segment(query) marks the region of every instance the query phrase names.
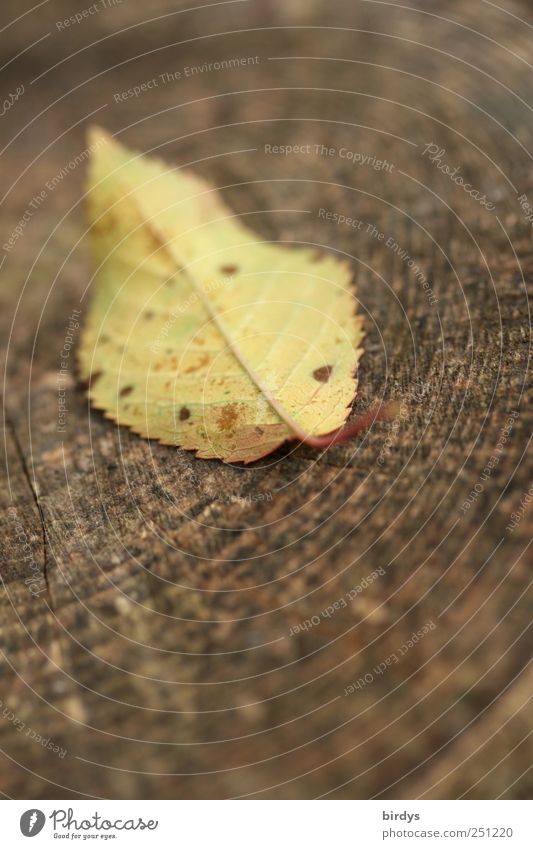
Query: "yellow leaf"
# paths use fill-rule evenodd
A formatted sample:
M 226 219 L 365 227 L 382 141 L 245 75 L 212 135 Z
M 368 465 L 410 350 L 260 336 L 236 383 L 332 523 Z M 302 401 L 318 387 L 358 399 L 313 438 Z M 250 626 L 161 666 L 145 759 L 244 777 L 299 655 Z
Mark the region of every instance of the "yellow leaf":
M 362 321 L 356 314 L 349 264 L 311 248 L 296 248 L 265 242 L 226 206 L 215 189 L 189 171 L 169 167 L 158 160 L 135 154 L 100 129 L 91 130 L 91 158 L 88 196 L 95 274 L 91 286 L 92 298 L 79 352 L 81 377 L 89 382 L 92 405 L 137 434 L 198 452 L 198 457 L 250 462 L 272 452 L 288 439 L 297 439 L 319 447 L 338 440 L 356 392 L 355 370 L 362 351 Z

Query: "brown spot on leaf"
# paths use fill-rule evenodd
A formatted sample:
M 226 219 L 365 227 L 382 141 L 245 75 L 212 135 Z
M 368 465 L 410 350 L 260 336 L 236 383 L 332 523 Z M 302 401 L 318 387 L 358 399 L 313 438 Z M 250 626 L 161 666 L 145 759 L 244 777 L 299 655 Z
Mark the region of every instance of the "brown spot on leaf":
M 218 411 L 217 420 L 220 430 L 224 432 L 233 432 L 236 428 L 238 417 L 238 408 L 236 404 L 227 404 Z
M 102 376 L 103 372 L 102 370 L 97 370 L 90 375 L 88 379 L 87 379 L 82 382 L 82 386 L 86 389 L 90 389 L 98 380 Z
M 146 233 L 148 237 L 149 243 L 152 249 L 152 252 L 156 252 L 162 249 L 166 249 L 166 244 L 162 239 L 157 231 L 151 227 L 146 227 Z
M 328 382 L 330 377 L 333 370 L 333 365 L 325 365 L 321 367 L 314 370 L 313 375 L 314 379 L 320 382 L 324 383 Z
M 259 427 L 255 427 L 254 430 L 255 434 L 259 436 L 263 435 L 264 431 L 263 429 Z
M 225 265 L 220 268 L 222 273 L 229 275 L 233 275 L 234 274 L 239 270 L 237 265 Z
M 120 397 L 124 397 L 128 395 L 132 392 L 134 387 L 131 385 L 129 385 L 124 387 L 120 390 L 119 395 Z
M 144 313 L 144 319 L 146 320 L 150 320 L 154 318 L 155 313 L 151 310 L 146 310 Z
M 205 367 L 210 361 L 210 356 L 207 354 L 202 354 L 196 364 L 190 366 L 186 369 L 184 371 L 185 374 L 193 373 Z
M 185 421 L 190 418 L 191 414 L 188 408 L 184 406 L 180 409 L 179 413 L 179 417 L 180 421 Z

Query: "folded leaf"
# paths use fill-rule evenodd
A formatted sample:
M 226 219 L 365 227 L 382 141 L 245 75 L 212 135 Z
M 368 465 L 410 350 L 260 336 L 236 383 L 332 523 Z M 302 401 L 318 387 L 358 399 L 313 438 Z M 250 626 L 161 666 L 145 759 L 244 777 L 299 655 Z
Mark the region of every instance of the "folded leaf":
M 91 131 L 91 157 L 88 197 L 95 270 L 90 311 L 84 327 L 79 354 L 81 377 L 88 381 L 91 404 L 120 424 L 145 437 L 196 451 L 199 457 L 249 462 L 271 453 L 286 440 L 297 439 L 319 447 L 338 440 L 356 392 L 355 368 L 362 351 L 361 318 L 356 316 L 348 263 L 311 248 L 296 248 L 265 242 L 225 205 L 217 191 L 189 171 L 168 167 L 158 160 L 133 153 L 98 128 Z

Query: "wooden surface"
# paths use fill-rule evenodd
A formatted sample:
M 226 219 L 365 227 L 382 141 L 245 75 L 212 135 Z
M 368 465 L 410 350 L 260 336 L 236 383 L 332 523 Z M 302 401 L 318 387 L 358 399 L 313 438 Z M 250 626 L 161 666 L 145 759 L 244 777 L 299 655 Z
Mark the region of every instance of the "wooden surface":
M 6 482 L 1 491 L 1 591 L 0 788 L 9 797 L 329 798 L 522 798 L 532 793 L 531 560 L 528 556 L 533 502 L 513 521 L 532 482 L 525 454 L 530 432 L 528 291 L 533 275 L 532 230 L 518 196 L 532 200 L 531 8 L 526 3 L 423 3 L 417 10 L 382 2 L 241 2 L 187 10 L 189 2 L 123 3 L 63 28 L 56 24 L 76 11 L 70 3 L 51 0 L 2 32 L 2 97 L 23 84 L 26 90 L 1 118 L 2 243 L 29 210 L 21 235 L 2 256 L 1 316 L 6 365 L 4 437 Z M 61 355 L 73 310 L 86 311 L 90 276 L 83 204 L 85 129 L 94 120 L 137 149 L 156 150 L 171 163 L 187 164 L 222 188 L 226 201 L 265 238 L 316 244 L 350 257 L 367 335 L 355 414 L 386 397 L 403 402 L 399 418 L 322 454 L 293 446 L 249 467 L 230 467 L 137 438 L 90 411 L 73 369 L 74 347 L 58 388 Z M 495 207 L 488 211 L 423 153 L 430 142 L 445 150 L 442 159 Z M 234 57 L 260 57 L 236 67 L 185 73 L 185 69 Z M 265 145 L 309 144 L 311 153 L 266 154 Z M 31 7 L 11 0 L 0 11 L 2 27 Z M 361 228 L 325 220 L 320 209 L 359 219 Z M 381 167 L 349 161 L 342 149 L 389 162 Z M 155 78 L 159 85 L 119 101 L 115 95 Z M 65 432 L 58 432 L 58 392 L 63 386 L 66 400 Z M 408 260 L 416 262 L 438 301 L 432 304 Z M 402 653 L 405 642 L 424 626 L 427 632 Z M 336 150 L 316 155 L 314 144 Z

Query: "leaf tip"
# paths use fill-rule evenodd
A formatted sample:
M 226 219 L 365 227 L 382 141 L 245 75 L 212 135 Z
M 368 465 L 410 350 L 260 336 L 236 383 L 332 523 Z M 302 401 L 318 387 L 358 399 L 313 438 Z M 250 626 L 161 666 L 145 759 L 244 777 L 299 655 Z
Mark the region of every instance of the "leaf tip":
M 105 146 L 116 145 L 116 142 L 112 134 L 95 123 L 88 126 L 86 134 L 87 140 L 87 147 L 91 154 Z

